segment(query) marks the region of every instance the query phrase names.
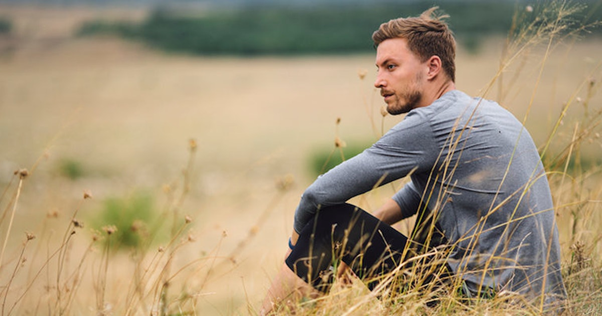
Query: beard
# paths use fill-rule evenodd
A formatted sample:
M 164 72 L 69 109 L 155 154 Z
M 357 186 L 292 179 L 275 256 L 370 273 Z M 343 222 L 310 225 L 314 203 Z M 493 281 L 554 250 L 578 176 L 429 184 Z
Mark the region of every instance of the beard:
M 420 102 L 422 98 L 422 93 L 417 90 L 413 90 L 402 94 L 401 98 L 397 98 L 396 102 L 391 104 L 387 104 L 386 110 L 389 114 L 393 115 L 397 115 L 406 113 L 417 107 Z M 406 102 L 401 103 L 403 99 Z
M 406 113 L 417 107 L 420 103 L 422 99 L 423 93 L 422 95 L 421 84 L 424 75 L 420 72 L 418 72 L 415 77 L 413 82 L 409 85 L 407 90 L 400 92 L 394 103 L 387 104 L 387 112 L 392 115 L 397 115 Z

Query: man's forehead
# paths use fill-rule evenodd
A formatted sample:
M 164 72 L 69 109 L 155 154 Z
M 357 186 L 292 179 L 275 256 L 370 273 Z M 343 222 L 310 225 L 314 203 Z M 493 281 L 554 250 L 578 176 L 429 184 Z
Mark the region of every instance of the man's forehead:
M 406 55 L 411 53 L 407 47 L 407 40 L 402 38 L 392 38 L 384 41 L 378 45 L 376 55 L 376 66 L 381 65 L 396 59 L 402 59 Z

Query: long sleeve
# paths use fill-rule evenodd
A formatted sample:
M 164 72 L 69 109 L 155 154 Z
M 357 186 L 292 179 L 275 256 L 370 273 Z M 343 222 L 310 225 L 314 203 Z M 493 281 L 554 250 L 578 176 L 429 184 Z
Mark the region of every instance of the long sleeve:
M 295 231 L 300 232 L 308 221 L 314 216 L 319 208 L 343 203 L 355 196 L 369 191 L 378 185 L 382 185 L 406 176 L 410 173 L 418 170 L 431 169 L 437 158 L 436 144 L 432 136 L 431 128 L 427 121 L 417 113 L 410 112 L 403 121 L 398 124 L 372 146 L 360 154 L 344 162 L 318 178 L 315 182 L 306 189 L 296 210 L 294 226 Z

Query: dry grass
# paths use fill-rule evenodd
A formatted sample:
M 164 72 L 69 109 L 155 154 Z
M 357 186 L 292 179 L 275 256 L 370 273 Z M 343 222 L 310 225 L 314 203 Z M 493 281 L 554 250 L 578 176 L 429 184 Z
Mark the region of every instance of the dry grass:
M 310 182 L 305 167 L 308 152 L 316 146 L 333 144 L 336 118 L 342 118 L 337 133 L 346 143 L 374 140 L 381 130 L 380 100 L 372 86 L 373 56 L 232 59 L 228 58 L 196 58 L 165 55 L 113 39 L 73 39 L 68 35 L 79 21 L 104 15 L 139 18 L 144 12 L 91 11 L 81 7 L 71 11 L 30 8 L 0 7 L 0 14 L 17 17 L 20 40 L 11 52 L 0 57 L 0 181 L 2 193 L 0 199 L 2 250 L 0 273 L 2 314 L 91 314 L 95 313 L 132 314 L 195 312 L 202 315 L 254 314 L 284 254 L 294 208 L 304 187 Z M 599 52 L 602 48 L 600 41 L 566 41 L 549 55 L 540 74 L 545 48 L 534 47 L 520 56 L 503 72 L 504 87 L 494 86 L 486 96 L 499 100 L 520 118 L 526 116 L 526 125 L 542 148 L 548 144 L 551 158 L 563 152 L 569 157 L 598 158 L 601 148 L 596 116 L 602 100 L 598 92 L 601 79 Z M 600 200 L 599 167 L 588 167 L 577 173 L 555 173 L 550 175 L 558 216 L 573 314 L 598 313 L 601 299 L 600 277 Z M 97 239 L 111 238 L 104 232 L 92 232 L 85 221 L 99 211 L 104 198 L 129 192 L 140 187 L 152 190 L 177 223 L 171 240 L 136 253 L 116 252 L 102 246 Z M 405 304 L 385 304 L 371 297 L 360 284 L 340 288 L 319 302 L 308 302 L 303 308 L 307 313 L 334 314 L 432 313 L 454 313 L 457 302 L 448 302 L 449 309 L 428 310 L 420 298 Z M 478 56 L 458 53 L 458 87 L 472 95 L 481 95 L 498 71 L 504 40 L 491 39 Z M 82 162 L 87 174 L 75 181 L 60 176 L 57 165 L 64 157 Z M 373 209 L 392 193 L 390 185 L 355 200 L 366 209 Z M 493 302 L 460 309 L 477 314 L 503 311 Z M 198 144 L 192 168 L 188 166 L 187 141 L 193 137 Z M 566 104 L 567 110 L 551 142 L 546 142 Z M 394 125 L 400 118 L 385 117 L 382 129 Z M 25 167 L 30 173 L 26 178 L 12 172 Z M 83 192 L 91 192 L 93 199 L 84 199 Z M 85 223 L 79 228 L 73 218 Z M 365 304 L 356 306 L 359 297 Z

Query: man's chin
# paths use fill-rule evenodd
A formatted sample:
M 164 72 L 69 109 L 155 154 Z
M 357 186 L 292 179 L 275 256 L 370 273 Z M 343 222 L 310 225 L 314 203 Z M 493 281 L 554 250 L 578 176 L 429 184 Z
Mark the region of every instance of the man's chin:
M 386 109 L 386 110 L 389 114 L 394 116 L 397 115 L 404 114 L 410 111 L 409 110 L 405 107 L 403 107 L 397 106 L 397 107 L 390 105 L 392 104 L 387 104 Z

